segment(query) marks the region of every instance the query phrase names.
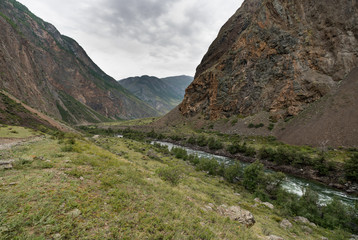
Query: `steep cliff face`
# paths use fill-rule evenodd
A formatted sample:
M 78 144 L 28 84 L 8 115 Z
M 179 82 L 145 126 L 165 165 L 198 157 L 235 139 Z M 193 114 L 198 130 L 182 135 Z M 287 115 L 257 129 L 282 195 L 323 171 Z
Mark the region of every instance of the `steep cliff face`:
M 120 86 L 116 81 L 106 74 L 88 57 L 86 53 L 74 40 L 59 33 L 54 26 L 43 21 L 34 15 L 25 7 L 14 0 L 5 0 L 0 2 L 0 87 L 31 106 L 65 121 L 72 123 L 101 121 L 107 118 L 132 118 L 152 116 L 156 116 L 157 112 Z
M 358 2 L 354 0 L 342 0 L 338 2 L 334 0 L 321 1 L 311 0 L 246 0 L 241 7 L 222 28 L 217 38 L 210 47 L 197 69 L 194 82 L 187 88 L 184 100 L 180 106 L 181 113 L 188 116 L 203 113 L 207 118 L 215 119 L 236 114 L 249 115 L 264 111 L 270 112 L 272 116 L 277 119 L 299 114 L 308 104 L 319 99 L 336 88 L 339 82 L 344 79 L 351 70 L 358 65 Z

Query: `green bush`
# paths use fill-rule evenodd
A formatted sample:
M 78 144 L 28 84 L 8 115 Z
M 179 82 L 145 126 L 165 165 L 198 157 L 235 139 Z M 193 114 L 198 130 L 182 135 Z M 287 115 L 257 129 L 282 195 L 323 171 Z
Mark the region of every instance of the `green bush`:
M 219 141 L 221 140 L 217 140 L 212 137 L 210 137 L 208 141 L 208 146 L 210 150 L 218 150 L 223 148 L 223 144 Z
M 196 155 L 189 155 L 188 157 L 188 161 L 195 166 L 200 162 L 200 158 Z
M 263 123 L 257 124 L 250 123 L 248 126 L 248 128 L 260 128 L 264 127 L 264 124 Z
M 197 145 L 201 147 L 203 147 L 207 146 L 208 142 L 208 141 L 205 136 L 201 135 L 197 138 Z
M 275 125 L 274 123 L 270 123 L 268 127 L 268 130 L 271 131 L 274 129 Z
M 174 141 L 181 141 L 183 138 L 182 137 L 177 135 L 173 135 L 173 136 L 168 137 Z
M 237 177 L 241 177 L 242 173 L 242 167 L 240 163 L 238 162 L 235 163 L 235 164 L 227 166 L 224 167 L 222 176 L 223 176 L 225 180 L 231 183 L 233 183 Z
M 188 144 L 196 145 L 197 144 L 196 139 L 194 136 L 191 136 L 187 141 Z
M 258 185 L 261 181 L 264 174 L 264 168 L 262 164 L 258 161 L 256 161 L 244 169 L 243 180 L 243 184 L 245 188 L 251 191 L 255 190 L 258 186 Z
M 211 175 L 215 175 L 217 174 L 219 169 L 219 165 L 218 161 L 214 159 L 202 158 L 199 161 L 199 162 L 196 167 L 196 170 L 201 171 L 206 171 Z
M 156 171 L 158 175 L 162 180 L 166 181 L 175 186 L 176 185 L 178 185 L 181 179 L 183 174 L 181 169 L 178 167 L 163 167 L 165 168 L 161 168 Z
M 326 161 L 324 156 L 319 156 L 315 161 L 314 169 L 317 170 L 319 176 L 327 176 L 329 172 L 329 167 L 327 161 Z
M 173 147 L 171 151 L 172 153 L 172 155 L 173 153 L 175 157 L 180 159 L 187 160 L 188 156 L 187 151 L 185 149 L 181 148 L 177 148 Z
M 271 199 L 276 199 L 279 192 L 281 188 L 281 186 L 286 177 L 286 175 L 280 172 L 275 172 L 273 173 L 268 173 L 264 174 L 262 181 L 260 184 L 262 185 L 266 195 Z
M 354 182 L 358 182 L 358 154 L 354 154 L 351 158 L 347 159 L 344 163 L 345 176 L 347 180 Z
M 230 145 L 229 145 L 226 150 L 230 153 L 233 154 L 241 153 L 245 155 L 245 156 L 254 157 L 256 155 L 256 151 L 255 148 L 251 147 L 246 145 L 246 143 L 242 144 L 238 143 L 234 143 Z
M 63 146 L 62 145 L 61 150 L 63 152 L 74 152 L 74 146 L 71 144 L 67 144 Z

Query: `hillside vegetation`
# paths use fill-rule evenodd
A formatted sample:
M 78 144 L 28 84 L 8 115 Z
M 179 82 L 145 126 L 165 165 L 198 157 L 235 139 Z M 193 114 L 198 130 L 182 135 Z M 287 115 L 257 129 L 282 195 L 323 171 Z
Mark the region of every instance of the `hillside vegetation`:
M 0 170 L 0 214 L 0 238 L 5 239 L 181 239 L 270 239 L 274 234 L 287 239 L 319 239 L 323 236 L 333 239 L 346 239 L 351 235 L 341 230 L 328 230 L 295 221 L 278 208 L 271 209 L 254 201 L 255 196 L 239 184 L 232 184 L 219 177 L 210 175 L 177 158 L 172 154 L 159 147 L 147 143 L 126 138 L 98 137 L 87 139 L 71 134 L 59 134 L 56 138 L 48 136 L 35 142 L 1 151 L 2 159 L 14 159 L 12 170 Z M 250 228 L 220 213 L 222 206 L 238 206 L 253 213 L 256 223 Z M 279 225 L 286 218 L 292 223 L 292 227 L 286 228 Z

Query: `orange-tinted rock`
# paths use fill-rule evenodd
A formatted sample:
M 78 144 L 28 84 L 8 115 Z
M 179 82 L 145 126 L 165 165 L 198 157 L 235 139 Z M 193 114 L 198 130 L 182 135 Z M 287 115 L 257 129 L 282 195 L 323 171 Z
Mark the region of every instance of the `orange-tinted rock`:
M 336 88 L 338 84 L 354 67 L 358 66 L 358 2 L 349 0 L 333 1 L 295 0 L 291 1 L 277 0 L 246 0 L 241 7 L 222 28 L 217 38 L 210 47 L 197 69 L 194 82 L 187 88 L 184 100 L 180 106 L 180 111 L 187 116 L 192 116 L 198 113 L 203 113 L 207 118 L 214 119 L 235 114 L 249 115 L 264 111 L 270 111 L 275 118 L 282 118 L 291 115 L 296 115 L 305 108 L 307 104 L 314 102 Z

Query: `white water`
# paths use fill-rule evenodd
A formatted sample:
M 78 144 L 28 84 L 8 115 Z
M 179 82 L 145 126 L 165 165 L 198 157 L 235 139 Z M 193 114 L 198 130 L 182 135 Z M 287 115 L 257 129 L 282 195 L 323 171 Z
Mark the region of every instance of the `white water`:
M 333 197 L 335 197 L 343 202 L 352 206 L 358 201 L 358 197 L 351 196 L 345 193 L 346 192 L 339 191 L 316 182 L 288 175 L 286 175 L 286 179 L 282 185 L 283 188 L 289 192 L 302 196 L 306 189 L 310 189 L 318 193 L 321 204 L 324 204 L 331 201 Z M 232 164 L 237 161 L 233 159 L 196 150 L 166 142 L 156 141 L 152 143 L 157 143 L 163 146 L 167 146 L 170 151 L 174 147 L 181 148 L 185 149 L 189 154 L 195 154 L 199 157 L 208 158 L 215 158 L 218 162 L 228 164 Z M 240 162 L 244 167 L 248 165 L 248 163 Z

